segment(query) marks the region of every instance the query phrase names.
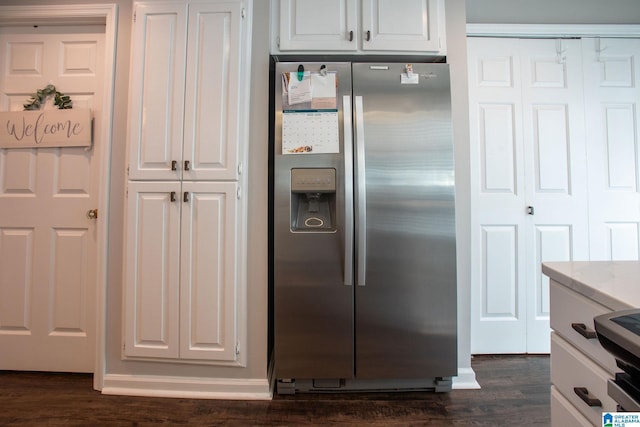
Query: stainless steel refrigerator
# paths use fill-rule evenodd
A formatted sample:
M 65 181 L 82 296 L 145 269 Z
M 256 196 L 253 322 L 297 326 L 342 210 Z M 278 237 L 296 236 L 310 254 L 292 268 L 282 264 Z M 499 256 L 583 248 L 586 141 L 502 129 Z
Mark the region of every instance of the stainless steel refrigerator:
M 273 338 L 274 372 L 279 393 L 320 390 L 434 389 L 438 391 L 450 391 L 451 377 L 457 374 L 456 258 L 453 154 L 449 70 L 445 63 L 370 63 L 276 62 L 272 96 L 274 116 L 273 131 Z

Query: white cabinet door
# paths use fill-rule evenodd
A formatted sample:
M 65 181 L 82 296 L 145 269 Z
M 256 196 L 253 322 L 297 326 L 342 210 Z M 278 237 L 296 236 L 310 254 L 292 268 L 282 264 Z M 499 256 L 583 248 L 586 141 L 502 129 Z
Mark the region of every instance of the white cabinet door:
M 170 180 L 179 178 L 181 168 L 183 127 L 187 4 L 156 4 L 142 3 L 135 5 L 135 23 L 133 27 L 133 36 L 130 96 L 129 153 L 129 179 L 137 179 Z
M 585 164 L 584 129 L 580 41 L 496 39 L 472 39 L 468 40 L 470 104 L 472 197 L 472 335 L 472 353 L 549 352 L 549 284 L 538 268 L 543 261 L 588 260 L 587 178 Z
M 125 342 L 124 354 L 128 356 L 168 358 L 177 358 L 179 354 L 179 322 L 180 213 L 181 207 L 180 198 L 181 182 L 132 182 L 128 183 L 125 270 Z
M 184 179 L 193 180 L 237 180 L 240 103 L 241 89 L 239 79 L 241 74 L 242 6 L 240 2 L 208 2 L 204 3 L 159 5 L 146 3 L 136 4 L 132 63 L 130 143 L 129 179 L 160 180 Z
M 354 51 L 358 49 L 359 41 L 357 23 L 357 0 L 280 0 L 280 27 L 279 46 L 280 50 L 319 50 Z
M 194 3 L 189 6 L 189 27 L 187 52 L 184 133 L 184 146 L 182 158 L 183 180 L 237 180 L 240 103 L 241 89 L 239 80 L 241 73 L 241 55 L 242 23 L 240 2 L 234 3 Z
M 236 309 L 237 305 L 236 281 L 236 238 L 237 183 L 229 182 L 218 183 L 212 182 L 184 182 L 182 201 L 181 289 L 180 296 L 180 357 L 186 359 L 199 359 L 225 361 L 232 361 L 236 359 L 237 328 Z
M 640 151 L 638 145 L 638 129 L 640 122 L 640 111 L 638 104 L 640 97 L 640 68 L 640 40 L 636 39 L 584 39 L 583 44 L 586 107 L 587 111 L 587 143 L 590 195 L 591 260 L 638 260 L 640 253 Z
M 362 0 L 362 50 L 393 51 L 410 51 L 437 52 L 442 49 L 439 27 L 440 23 L 439 14 L 444 10 L 444 3 L 440 0 Z
M 237 183 L 233 182 L 130 182 L 128 186 L 125 328 L 125 356 L 217 361 L 234 361 L 236 357 L 237 329 L 237 297 L 236 293 L 237 273 Z

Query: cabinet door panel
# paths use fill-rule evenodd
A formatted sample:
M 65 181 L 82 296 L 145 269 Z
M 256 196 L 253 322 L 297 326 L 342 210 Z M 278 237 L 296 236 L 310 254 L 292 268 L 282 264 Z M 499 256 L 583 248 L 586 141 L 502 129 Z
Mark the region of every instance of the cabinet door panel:
M 358 46 L 357 15 L 357 0 L 280 0 L 280 50 L 327 50 L 356 51 Z
M 225 4 L 192 4 L 189 13 L 189 26 L 185 107 L 185 126 L 183 159 L 190 162 L 189 167 L 183 174 L 183 179 L 213 180 L 236 179 L 238 158 L 238 128 L 240 92 L 239 79 L 241 64 L 241 12 L 239 3 Z
M 362 46 L 363 50 L 427 51 L 436 52 L 441 50 L 438 27 L 439 23 L 438 14 L 440 13 L 439 8 L 444 8 L 444 4 L 439 0 L 363 0 L 362 4 L 363 10 Z
M 125 356 L 178 358 L 178 309 L 180 245 L 180 204 L 177 200 L 180 191 L 180 182 L 130 182 L 128 186 L 127 249 L 125 264 L 126 273 L 125 333 Z M 172 191 L 175 196 L 176 201 L 172 201 Z
M 136 20 L 134 25 L 131 84 L 130 95 L 130 131 L 129 138 L 130 156 L 129 179 L 172 180 L 180 177 L 180 169 L 172 170 L 172 164 L 180 165 L 182 153 L 183 113 L 186 37 L 186 5 L 160 5 L 138 4 L 135 9 Z
M 183 197 L 182 228 L 181 303 L 181 332 L 180 357 L 187 359 L 200 359 L 224 361 L 233 361 L 236 357 L 236 264 L 236 234 L 237 184 L 229 182 L 221 183 L 183 182 L 183 194 L 188 194 L 187 198 Z

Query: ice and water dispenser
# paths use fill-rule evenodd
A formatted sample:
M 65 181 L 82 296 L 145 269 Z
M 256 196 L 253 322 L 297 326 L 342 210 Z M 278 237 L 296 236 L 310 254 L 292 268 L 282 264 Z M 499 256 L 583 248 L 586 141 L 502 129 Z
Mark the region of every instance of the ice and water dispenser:
M 292 168 L 291 173 L 291 205 L 290 223 L 292 232 L 328 232 L 335 231 L 336 187 L 336 170 L 332 168 Z

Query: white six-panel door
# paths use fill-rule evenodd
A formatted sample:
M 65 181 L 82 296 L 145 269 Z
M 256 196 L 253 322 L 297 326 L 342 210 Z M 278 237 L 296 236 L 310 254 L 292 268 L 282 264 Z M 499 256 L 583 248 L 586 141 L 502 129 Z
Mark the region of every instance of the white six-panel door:
M 0 350 L 0 369 L 94 372 L 95 350 L 97 231 L 96 219 L 87 218 L 88 210 L 97 208 L 101 178 L 98 173 L 101 161 L 99 145 L 108 142 L 94 139 L 92 148 L 0 149 Z M 51 82 L 60 91 L 70 96 L 75 107 L 94 109 L 94 116 L 100 116 L 103 59 L 104 27 L 26 27 L 0 27 L 0 111 L 20 111 L 31 95 Z M 99 221 L 104 213 L 99 212 Z
M 585 73 L 585 101 L 587 117 L 587 138 L 588 150 L 591 260 L 638 260 L 640 253 L 640 174 L 638 169 L 640 164 L 640 153 L 638 145 L 638 127 L 640 120 L 638 105 L 640 101 L 640 39 L 612 39 L 583 39 L 583 58 Z
M 471 143 L 472 209 L 471 219 L 472 265 L 472 353 L 549 352 L 548 281 L 539 271 L 540 262 L 588 258 L 588 227 L 581 62 L 580 44 L 578 40 L 535 40 L 468 38 Z

